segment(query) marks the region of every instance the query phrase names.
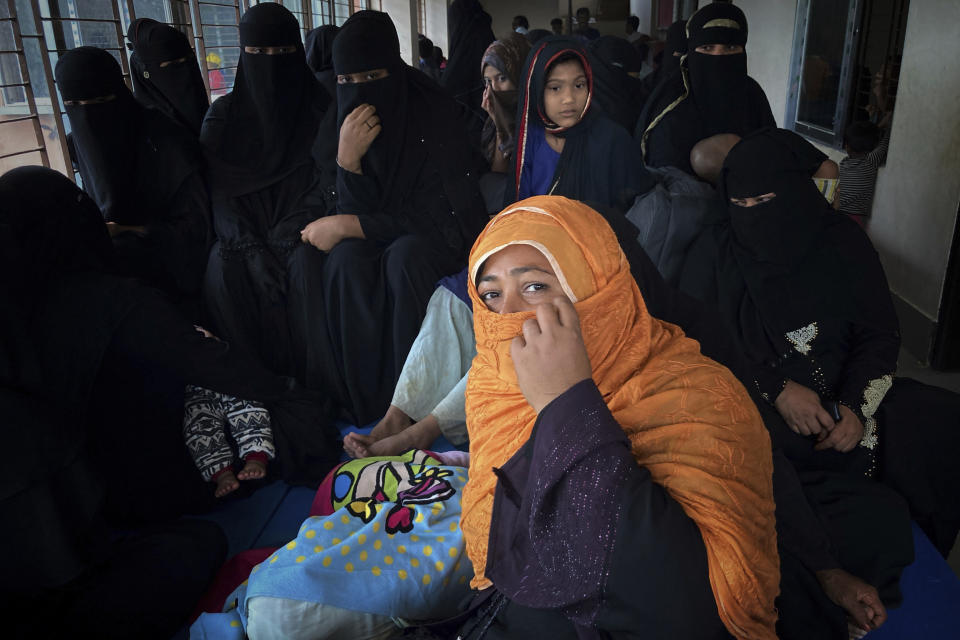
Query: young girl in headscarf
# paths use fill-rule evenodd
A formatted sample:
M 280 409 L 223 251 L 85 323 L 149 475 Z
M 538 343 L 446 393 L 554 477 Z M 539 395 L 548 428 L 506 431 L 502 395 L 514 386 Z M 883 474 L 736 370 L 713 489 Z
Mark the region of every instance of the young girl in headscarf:
M 537 628 L 541 637 L 603 637 L 605 631 L 634 631 L 656 637 L 709 638 L 773 638 L 778 577 L 769 437 L 748 394 L 729 370 L 706 358 L 679 328 L 651 317 L 614 233 L 599 214 L 582 204 L 562 198 L 540 197 L 521 202 L 492 219 L 471 252 L 469 290 L 474 305 L 477 353 L 467 388 L 467 421 L 471 444 L 470 477 L 463 494 L 461 524 L 475 576 L 471 584 L 490 600 L 460 632 L 464 639 L 485 628 L 489 637 L 513 637 L 521 629 Z
M 632 201 L 633 197 L 652 188 L 653 181 L 642 165 L 639 147 L 627 132 L 593 107 L 593 71 L 583 46 L 571 38 L 553 37 L 538 44 L 528 56 L 518 105 L 517 138 L 513 175 L 514 187 L 507 195 L 509 202 L 540 194 L 562 195 L 607 207 Z

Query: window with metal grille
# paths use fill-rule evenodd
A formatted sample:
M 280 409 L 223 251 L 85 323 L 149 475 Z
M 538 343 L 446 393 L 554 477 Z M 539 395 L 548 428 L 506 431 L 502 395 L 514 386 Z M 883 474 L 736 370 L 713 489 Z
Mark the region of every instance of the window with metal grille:
M 785 126 L 819 142 L 838 149 L 843 149 L 843 131 L 848 123 L 861 120 L 877 121 L 892 110 L 895 97 L 905 34 L 909 0 L 799 0 Z

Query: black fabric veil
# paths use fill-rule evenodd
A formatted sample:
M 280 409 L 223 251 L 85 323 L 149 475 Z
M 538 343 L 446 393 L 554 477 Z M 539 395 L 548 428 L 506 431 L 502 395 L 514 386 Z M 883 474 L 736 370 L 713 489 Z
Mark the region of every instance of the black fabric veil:
M 733 4 L 715 2 L 704 6 L 689 19 L 686 26 L 688 53 L 681 58 L 679 69 L 664 77 L 650 97 L 638 122 L 636 133 L 644 146 L 645 161 L 652 166 L 673 166 L 692 173 L 689 160 L 690 150 L 698 141 L 719 133 L 732 133 L 743 136 L 764 127 L 777 126 L 762 88 L 747 73 L 747 52 L 729 55 L 711 55 L 694 51 L 698 46 L 710 44 L 746 45 L 748 30 L 746 18 L 741 10 Z
M 305 51 L 307 64 L 313 72 L 318 81 L 322 84 L 333 99 L 336 95 L 336 76 L 333 70 L 333 42 L 339 31 L 339 27 L 335 25 L 323 25 L 308 32 L 305 38 Z
M 897 332 L 889 296 L 876 297 L 874 288 L 863 286 L 863 281 L 886 283 L 875 249 L 861 229 L 844 216 L 836 214 L 811 180 L 810 160 L 815 151 L 802 152 L 802 147 L 811 145 L 792 132 L 767 128 L 744 138 L 729 153 L 723 167 L 723 193 L 728 202 L 728 213 L 704 232 L 713 235 L 717 256 L 690 256 L 683 281 L 698 282 L 699 289 L 688 292 L 702 300 L 716 299 L 725 317 L 754 361 L 765 362 L 773 355 L 788 353 L 792 348 L 785 333 L 825 318 L 837 318 L 860 325 Z M 754 197 L 775 192 L 775 198 L 749 208 L 730 204 L 729 198 Z
M 589 56 L 593 69 L 596 92 L 596 103 L 606 115 L 632 133 L 643 107 L 642 85 L 640 80 L 629 75 L 629 72 L 639 72 L 643 62 L 635 48 L 624 39 L 614 36 L 602 36 L 589 44 Z
M 528 142 L 531 124 L 541 127 L 566 141 L 554 178 L 553 195 L 560 195 L 605 206 L 621 204 L 654 187 L 654 181 L 640 163 L 639 150 L 627 131 L 593 108 L 594 76 L 587 52 L 579 40 L 565 36 L 555 36 L 542 41 L 532 49 L 526 61 L 518 104 L 515 166 L 512 174 L 513 186 L 507 190 L 508 204 L 518 199 L 522 173 L 529 169 Z M 568 128 L 561 128 L 547 119 L 543 98 L 549 68 L 559 57 L 572 55 L 581 62 L 587 78 L 590 94 L 579 122 Z
M 65 102 L 84 188 L 99 206 L 106 220 L 122 224 L 139 225 L 151 222 L 185 179 L 200 164 L 195 141 L 187 131 L 156 111 L 144 108 L 135 100 L 123 81 L 121 69 L 115 58 L 105 50 L 93 47 L 80 47 L 63 54 L 57 64 L 55 72 L 58 87 Z M 114 98 L 92 104 L 78 105 L 69 102 L 110 97 Z
M 241 52 L 233 90 L 213 103 L 204 122 L 200 137 L 208 163 L 211 187 L 215 196 L 235 196 L 257 191 L 286 177 L 306 162 L 312 162 L 311 153 L 320 122 L 328 105 L 328 100 L 306 63 L 297 20 L 289 10 L 276 3 L 263 3 L 250 8 L 242 17 L 239 27 L 241 47 L 296 46 L 296 51 L 288 54 L 270 55 Z
M 687 20 L 679 20 L 670 25 L 667 32 L 663 53 L 663 57 L 659 68 L 657 72 L 660 78 L 666 77 L 679 68 L 682 56 L 686 54 L 688 50 L 686 28 L 687 30 Z M 673 54 L 679 52 L 679 56 Z
M 453 97 L 470 108 L 473 113 L 479 113 L 483 90 L 483 81 L 477 73 L 483 54 L 489 45 L 496 39 L 491 27 L 491 17 L 483 8 L 478 0 L 453 0 L 448 9 L 448 21 L 450 36 L 449 53 L 447 65 L 441 77 L 441 83 Z
M 468 176 L 475 159 L 464 138 L 464 119 L 462 109 L 428 76 L 404 63 L 400 55 L 399 42 L 395 26 L 388 15 L 379 11 L 366 10 L 355 13 L 343 26 L 334 43 L 334 67 L 338 75 L 383 68 L 388 70 L 389 76 L 369 82 L 337 85 L 338 121 L 340 125 L 352 110 L 364 103 L 375 106 L 383 128 L 363 158 L 363 173 L 374 178 L 380 187 L 380 211 L 390 212 L 401 210 L 404 198 L 415 185 L 418 176 L 423 169 L 424 153 L 440 163 L 434 169 L 439 172 L 446 186 L 465 172 Z M 464 237 L 473 238 L 478 231 L 470 226 L 463 230 Z M 462 202 L 451 202 L 458 211 L 469 210 L 470 206 Z M 472 74 L 479 77 L 475 66 Z M 454 198 L 452 189 L 447 196 Z
M 127 31 L 128 47 L 132 52 L 130 58 L 131 78 L 135 97 L 143 104 L 156 108 L 191 131 L 195 136 L 199 136 L 202 121 L 209 107 L 209 101 L 199 66 L 186 36 L 175 28 L 148 18 L 134 20 Z

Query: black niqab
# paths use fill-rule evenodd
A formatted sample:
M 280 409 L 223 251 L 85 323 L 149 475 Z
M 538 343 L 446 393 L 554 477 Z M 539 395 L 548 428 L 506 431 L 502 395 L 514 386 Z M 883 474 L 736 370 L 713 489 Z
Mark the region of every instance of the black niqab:
M 589 57 L 593 69 L 596 92 L 596 102 L 606 115 L 629 131 L 633 131 L 643 107 L 643 95 L 641 81 L 629 75 L 630 72 L 639 72 L 643 63 L 636 49 L 625 39 L 613 36 L 603 36 L 589 44 Z
M 439 164 L 431 168 L 439 173 L 446 187 L 454 181 L 462 182 L 463 174 L 470 175 L 476 160 L 464 137 L 465 130 L 462 110 L 430 77 L 402 62 L 396 29 L 390 17 L 384 12 L 366 10 L 355 13 L 343 26 L 334 43 L 333 55 L 335 72 L 339 75 L 383 68 L 389 72 L 387 77 L 364 83 L 337 84 L 338 122 L 342 122 L 353 109 L 364 103 L 375 106 L 383 128 L 361 161 L 364 175 L 372 177 L 380 187 L 380 210 L 386 212 L 401 210 L 404 198 L 415 185 L 426 157 Z M 458 212 L 464 237 L 474 238 L 478 230 L 464 212 L 472 208 L 459 201 L 452 203 Z M 473 73 L 478 77 L 479 59 Z
M 728 202 L 728 217 L 714 221 L 713 232 L 718 250 L 715 278 L 699 278 L 701 290 L 689 292 L 703 301 L 715 297 L 725 318 L 754 362 L 765 362 L 774 354 L 786 354 L 793 349 L 785 333 L 819 320 L 838 318 L 862 326 L 896 331 L 896 326 L 887 326 L 889 299 L 877 298 L 873 289 L 856 281 L 865 268 L 878 263 L 876 253 L 865 234 L 851 221 L 833 211 L 811 179 L 809 158 L 813 153 L 801 151 L 806 142 L 792 132 L 766 128 L 744 138 L 729 153 L 723 167 L 723 191 Z M 729 203 L 729 198 L 754 197 L 775 192 L 775 198 L 748 208 Z M 688 265 L 694 273 L 714 267 L 703 264 Z
M 662 79 L 650 97 L 639 119 L 635 135 L 640 138 L 644 147 L 644 159 L 648 166 L 672 166 L 693 174 L 688 155 L 695 144 L 703 139 L 719 133 L 732 133 L 743 136 L 765 127 L 775 127 L 776 123 L 763 90 L 747 73 L 746 53 L 716 56 L 695 52 L 696 47 L 708 44 L 722 44 L 745 45 L 747 38 L 747 23 L 742 11 L 730 3 L 711 3 L 703 7 L 690 18 L 686 27 L 689 52 L 681 59 L 680 68 Z
M 319 82 L 324 86 L 331 98 L 336 98 L 336 75 L 333 70 L 333 42 L 339 31 L 339 27 L 335 25 L 323 25 L 312 30 L 306 35 L 305 44 L 306 62 Z
M 670 25 L 667 32 L 662 61 L 657 72 L 660 78 L 665 78 L 679 68 L 681 57 L 686 54 L 688 50 L 686 30 L 687 20 L 679 20 Z M 673 55 L 676 53 L 680 55 Z
M 356 13 L 344 24 L 334 46 L 333 55 L 336 75 L 349 74 L 376 69 L 387 69 L 387 77 L 368 82 L 337 85 L 338 129 L 349 114 L 363 103 L 373 105 L 383 128 L 362 159 L 364 174 L 374 177 L 380 185 L 382 197 L 388 198 L 397 191 L 397 174 L 401 171 L 409 118 L 409 83 L 418 80 L 426 86 L 426 77 L 404 64 L 401 57 L 397 32 L 389 16 L 385 13 L 367 10 Z
M 55 68 L 57 84 L 65 104 L 84 188 L 99 206 L 105 220 L 126 225 L 146 225 L 163 215 L 163 209 L 186 178 L 198 165 L 195 142 L 186 131 L 158 112 L 144 108 L 135 100 L 123 81 L 121 69 L 115 58 L 103 49 L 81 46 L 62 55 Z M 115 96 L 106 101 L 83 105 L 69 103 L 105 97 Z
M 746 53 L 726 55 L 713 55 L 697 52 L 696 48 L 703 45 L 716 44 L 745 46 L 747 39 L 747 22 L 742 10 L 732 4 L 713 3 L 696 12 L 687 23 L 688 49 L 685 60 L 689 73 L 690 90 L 694 101 L 697 105 L 706 136 L 730 132 L 743 134 L 749 132 L 745 127 L 745 121 L 749 114 L 749 97 Z
M 484 86 L 482 78 L 477 73 L 483 55 L 489 45 L 496 39 L 491 27 L 491 17 L 483 8 L 478 0 L 453 0 L 448 9 L 448 20 L 450 39 L 448 62 L 441 78 L 441 83 L 455 98 L 481 117 L 480 108 Z
M 306 162 L 312 162 L 311 153 L 320 123 L 329 102 L 307 65 L 296 19 L 290 11 L 277 3 L 263 3 L 253 7 L 244 14 L 239 26 L 241 47 L 297 46 L 293 53 L 276 55 L 252 54 L 242 49 L 233 90 L 215 102 L 204 122 L 200 137 L 209 165 L 211 187 L 215 196 L 235 196 L 253 192 L 280 181 Z
M 132 51 L 130 58 L 130 73 L 135 97 L 143 104 L 157 109 L 184 126 L 195 136 L 199 136 L 202 122 L 209 107 L 209 100 L 197 60 L 186 36 L 175 28 L 148 18 L 134 20 L 127 32 L 128 46 Z

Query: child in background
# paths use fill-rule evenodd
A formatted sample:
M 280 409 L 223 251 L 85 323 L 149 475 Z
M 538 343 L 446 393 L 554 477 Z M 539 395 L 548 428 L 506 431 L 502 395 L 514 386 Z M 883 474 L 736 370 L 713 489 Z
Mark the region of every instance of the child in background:
M 891 112 L 878 125 L 868 121 L 859 121 L 849 124 L 844 131 L 844 148 L 848 155 L 839 164 L 840 178 L 838 189 L 839 211 L 850 216 L 862 226 L 871 210 L 878 170 L 886 161 L 890 135 L 889 123 Z
M 185 395 L 185 412 L 183 430 L 187 447 L 204 480 L 216 483 L 215 497 L 222 497 L 238 489 L 240 480 L 251 480 L 265 477 L 267 464 L 275 455 L 269 412 L 262 404 L 237 398 L 194 385 L 187 385 Z M 230 432 L 238 450 L 239 458 L 244 461 L 244 467 L 235 475 L 233 469 L 234 455 L 226 437 L 224 426 L 229 426 Z M 208 338 L 217 339 L 210 332 L 200 327 L 195 327 Z

